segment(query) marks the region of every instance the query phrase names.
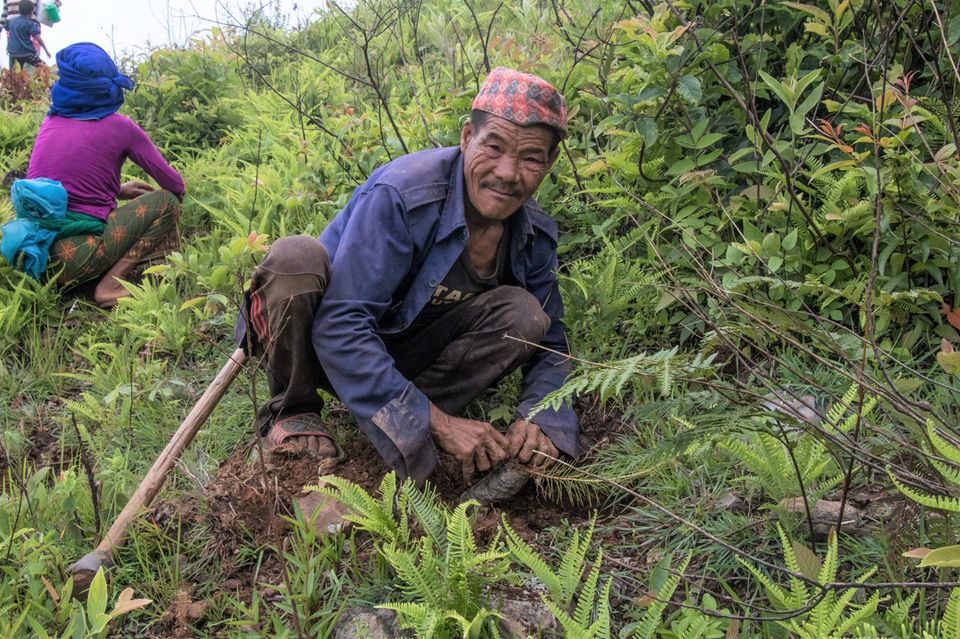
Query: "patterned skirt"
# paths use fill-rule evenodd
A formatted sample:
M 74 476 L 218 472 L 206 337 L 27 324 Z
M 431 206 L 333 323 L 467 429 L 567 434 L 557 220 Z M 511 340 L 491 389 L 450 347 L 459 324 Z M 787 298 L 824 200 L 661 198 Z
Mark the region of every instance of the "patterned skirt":
M 138 260 L 148 259 L 163 243 L 173 237 L 180 211 L 180 203 L 176 196 L 169 191 L 159 190 L 141 196 L 120 206 L 109 215 L 101 235 L 77 235 L 58 239 L 50 249 L 51 269 L 63 269 L 58 278 L 58 283 L 67 286 L 79 284 L 99 277 L 123 257 Z

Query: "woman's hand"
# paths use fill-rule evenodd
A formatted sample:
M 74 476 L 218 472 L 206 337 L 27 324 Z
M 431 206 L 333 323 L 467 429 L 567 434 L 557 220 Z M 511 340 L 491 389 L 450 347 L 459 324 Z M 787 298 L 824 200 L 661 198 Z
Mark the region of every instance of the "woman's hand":
M 124 200 L 134 199 L 140 196 L 154 191 L 155 190 L 150 184 L 136 180 L 132 180 L 122 184 L 117 197 Z

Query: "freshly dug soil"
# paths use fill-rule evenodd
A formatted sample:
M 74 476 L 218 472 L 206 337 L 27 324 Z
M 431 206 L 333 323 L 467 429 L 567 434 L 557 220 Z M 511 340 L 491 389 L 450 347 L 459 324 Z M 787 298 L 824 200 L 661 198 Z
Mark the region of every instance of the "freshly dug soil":
M 321 476 L 334 474 L 354 482 L 374 495 L 388 469 L 372 445 L 360 435 L 343 445 L 347 460 L 335 465 L 308 451 L 282 445 L 264 454 L 263 462 L 248 460 L 247 449 L 242 449 L 225 461 L 201 493 L 186 494 L 157 503 L 150 513 L 151 522 L 165 529 L 197 534 L 204 540 L 205 565 L 216 569 L 223 592 L 249 602 L 253 583 L 280 584 L 283 580 L 283 560 L 270 550 L 258 567 L 250 564 L 250 554 L 241 550 L 269 546 L 281 548 L 290 526 L 284 518 L 294 515 L 294 499 L 304 494 L 303 487 L 316 484 Z M 483 548 L 492 541 L 502 516 L 506 516 L 514 530 L 531 542 L 545 528 L 559 526 L 564 520 L 576 526 L 589 518 L 590 508 L 546 500 L 539 495 L 532 480 L 509 502 L 481 508 L 474 527 L 478 545 Z M 151 628 L 151 637 L 190 636 L 188 628 L 204 625 L 198 614 L 202 600 L 188 588 L 181 593 L 166 612 L 163 620 Z M 452 506 L 466 488 L 459 465 L 452 456 L 441 454 L 440 464 L 429 480 L 441 498 Z M 601 439 L 604 420 L 584 420 L 584 438 L 587 446 Z

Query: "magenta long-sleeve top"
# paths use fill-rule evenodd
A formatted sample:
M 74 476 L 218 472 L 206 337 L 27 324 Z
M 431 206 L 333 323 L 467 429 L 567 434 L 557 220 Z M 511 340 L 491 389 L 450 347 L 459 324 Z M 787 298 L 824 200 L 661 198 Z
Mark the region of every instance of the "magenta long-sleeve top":
M 145 170 L 161 188 L 170 191 L 180 198 L 184 192 L 184 182 L 180 174 L 167 163 L 144 131 L 130 119 L 120 114 L 113 114 L 99 120 L 80 120 L 57 116 L 48 116 L 41 125 L 32 152 L 27 173 L 28 179 L 43 177 L 60 181 L 68 193 L 68 210 L 87 214 L 105 220 L 116 207 L 116 199 L 120 189 L 120 177 L 122 164 L 129 158 Z

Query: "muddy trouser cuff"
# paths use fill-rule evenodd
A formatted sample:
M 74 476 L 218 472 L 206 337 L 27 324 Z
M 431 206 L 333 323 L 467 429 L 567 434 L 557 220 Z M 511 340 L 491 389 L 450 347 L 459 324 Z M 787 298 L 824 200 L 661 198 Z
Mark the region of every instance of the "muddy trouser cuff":
M 294 236 L 278 239 L 254 272 L 243 312 L 246 330 L 241 339 L 241 346 L 261 363 L 266 375 L 270 397 L 259 409 L 255 426 L 264 433 L 274 421 L 284 416 L 320 411 L 324 405 L 317 389 L 330 387 L 312 345 L 311 331 L 313 318 L 328 281 L 330 265 L 326 250 L 317 239 L 307 236 Z

